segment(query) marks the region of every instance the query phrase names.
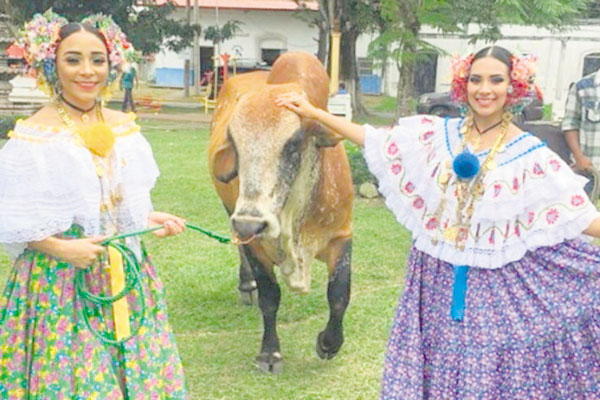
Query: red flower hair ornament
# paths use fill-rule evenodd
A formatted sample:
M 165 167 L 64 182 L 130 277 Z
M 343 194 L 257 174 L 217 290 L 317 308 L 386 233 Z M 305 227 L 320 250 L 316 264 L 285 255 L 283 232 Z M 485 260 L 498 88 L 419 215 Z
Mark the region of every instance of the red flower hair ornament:
M 536 70 L 536 57 L 532 55 L 518 56 L 511 56 L 510 81 L 505 107 L 514 113 L 522 110 L 529 101 L 535 96 L 542 100 L 541 92 L 538 86 L 534 82 Z M 470 54 L 464 57 L 457 55 L 452 58 L 451 63 L 451 67 L 452 77 L 450 94 L 452 99 L 465 109 L 467 108 L 467 85 L 470 73 L 470 69 L 474 59 L 474 55 Z

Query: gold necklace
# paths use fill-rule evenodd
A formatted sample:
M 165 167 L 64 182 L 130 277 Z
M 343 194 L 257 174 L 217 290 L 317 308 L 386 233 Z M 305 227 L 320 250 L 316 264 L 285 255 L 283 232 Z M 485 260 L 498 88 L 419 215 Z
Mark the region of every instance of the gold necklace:
M 56 104 L 57 111 L 63 123 L 75 133 L 83 145 L 93 153 L 103 158 L 109 155 L 113 147 L 115 140 L 114 134 L 110 128 L 105 122 L 101 111 L 101 107 L 96 108 L 97 119 L 102 122 L 77 126 L 73 120 L 66 111 L 61 101 L 57 99 Z M 82 117 L 82 122 L 85 122 Z
M 483 180 L 488 171 L 493 170 L 497 166 L 494 160 L 497 153 L 504 150 L 504 140 L 507 134 L 512 118 L 512 114 L 508 112 L 503 114 L 500 133 L 494 142 L 487 156 L 472 179 L 462 179 L 455 177 L 457 204 L 455 218 L 455 223 L 444 229 L 443 235 L 446 240 L 454 242 L 457 248 L 462 251 L 468 238 L 469 228 L 470 223 L 474 210 L 475 203 L 481 198 L 484 193 L 485 188 L 483 184 Z M 451 163 L 449 159 L 445 166 L 445 170 L 441 172 L 438 180 L 441 185 L 443 195 L 434 216 L 439 220 L 445 207 L 446 201 L 445 194 L 452 176 L 450 169 Z M 462 137 L 460 153 L 466 150 L 469 130 L 473 129 L 467 121 L 461 128 Z M 437 240 L 432 240 L 436 244 Z M 462 128 L 467 127 L 466 131 Z

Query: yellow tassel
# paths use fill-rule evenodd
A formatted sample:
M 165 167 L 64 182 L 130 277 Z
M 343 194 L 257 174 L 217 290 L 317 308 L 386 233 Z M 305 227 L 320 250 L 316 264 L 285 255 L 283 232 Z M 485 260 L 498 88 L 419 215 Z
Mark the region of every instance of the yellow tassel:
M 111 151 L 115 141 L 114 134 L 108 125 L 104 123 L 96 123 L 89 126 L 80 128 L 78 133 L 86 147 L 95 154 L 102 157 L 106 157 Z
M 115 328 L 115 339 L 118 340 L 129 337 L 131 333 L 129 317 L 129 305 L 126 296 L 113 303 L 113 316 Z M 108 247 L 108 252 L 110 268 L 109 272 L 111 283 L 111 290 L 113 295 L 122 291 L 125 286 L 125 278 L 122 255 L 117 250 L 112 247 Z

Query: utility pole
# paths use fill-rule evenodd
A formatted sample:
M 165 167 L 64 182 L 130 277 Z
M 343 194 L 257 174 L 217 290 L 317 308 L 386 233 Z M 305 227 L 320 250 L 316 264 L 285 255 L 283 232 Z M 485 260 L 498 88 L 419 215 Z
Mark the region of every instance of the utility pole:
M 200 78 L 200 62 L 199 41 L 199 37 L 198 33 L 195 33 L 194 38 L 194 46 L 192 54 L 193 59 L 194 73 L 194 79 L 193 77 L 194 85 L 194 93 L 196 96 L 200 94 L 200 84 L 199 86 Z M 199 12 L 198 11 L 198 0 L 194 0 L 194 11 L 193 9 L 194 24 L 198 25 Z
M 189 84 L 190 76 L 190 60 L 189 58 L 184 61 L 184 97 L 189 97 L 190 93 L 189 89 L 190 83 Z M 186 0 L 186 10 L 187 22 L 188 28 L 191 24 L 191 0 Z
M 330 83 L 329 94 L 332 95 L 338 91 L 339 87 L 339 77 L 340 55 L 340 48 L 341 34 L 339 31 L 337 17 L 333 23 L 333 27 L 331 31 L 331 35 L 330 44 L 331 48 L 330 57 Z
M 220 55 L 220 47 L 219 45 L 221 40 L 222 32 L 219 23 L 219 7 L 218 0 L 216 0 L 216 25 L 219 33 L 215 45 L 215 52 L 214 59 L 215 57 L 214 72 L 215 72 L 214 77 L 214 99 L 216 99 L 218 92 L 219 71 Z

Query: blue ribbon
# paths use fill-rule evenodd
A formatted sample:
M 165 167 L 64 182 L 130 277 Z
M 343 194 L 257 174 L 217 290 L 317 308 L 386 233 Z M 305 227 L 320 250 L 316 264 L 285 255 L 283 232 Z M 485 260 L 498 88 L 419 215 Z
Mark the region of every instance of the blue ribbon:
M 461 321 L 464 319 L 465 299 L 466 292 L 467 288 L 467 275 L 469 268 L 468 266 L 454 266 L 454 278 L 453 293 L 451 309 L 451 318 L 455 321 Z

